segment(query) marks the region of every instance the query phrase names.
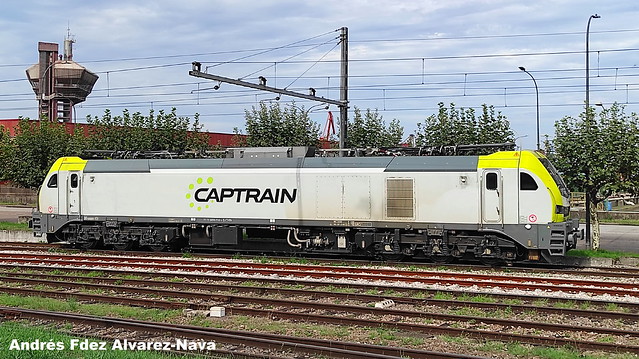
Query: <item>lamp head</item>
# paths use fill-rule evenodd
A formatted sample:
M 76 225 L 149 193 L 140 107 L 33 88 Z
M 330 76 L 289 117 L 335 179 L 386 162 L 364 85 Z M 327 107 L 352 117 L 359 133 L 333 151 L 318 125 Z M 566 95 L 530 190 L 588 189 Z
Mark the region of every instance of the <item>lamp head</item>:
M 598 19 L 596 18 L 600 18 L 602 17 L 597 14 L 595 14 L 590 17 L 594 18 Z
M 521 66 L 519 67 L 518 68 L 522 71 L 526 71 L 525 67 Z

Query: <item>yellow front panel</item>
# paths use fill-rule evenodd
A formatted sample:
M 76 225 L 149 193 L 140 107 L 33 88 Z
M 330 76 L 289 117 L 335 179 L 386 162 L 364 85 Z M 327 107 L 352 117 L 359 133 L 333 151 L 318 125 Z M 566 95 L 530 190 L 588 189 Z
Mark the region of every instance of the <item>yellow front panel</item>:
M 53 172 L 62 171 L 82 171 L 86 165 L 87 161 L 82 159 L 78 157 L 62 157 L 57 160 L 52 166 L 49 172 L 49 174 Z

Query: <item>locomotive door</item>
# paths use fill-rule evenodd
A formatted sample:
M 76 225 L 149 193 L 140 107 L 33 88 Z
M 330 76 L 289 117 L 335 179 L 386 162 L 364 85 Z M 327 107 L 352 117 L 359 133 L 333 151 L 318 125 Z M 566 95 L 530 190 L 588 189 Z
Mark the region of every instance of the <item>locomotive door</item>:
M 67 214 L 71 215 L 75 214 L 76 215 L 80 214 L 80 178 L 79 172 L 70 172 L 67 178 Z
M 481 197 L 482 203 L 482 223 L 493 223 L 500 222 L 502 218 L 503 197 L 502 178 L 499 170 L 492 169 L 490 170 L 484 170 L 482 184 L 482 193 Z

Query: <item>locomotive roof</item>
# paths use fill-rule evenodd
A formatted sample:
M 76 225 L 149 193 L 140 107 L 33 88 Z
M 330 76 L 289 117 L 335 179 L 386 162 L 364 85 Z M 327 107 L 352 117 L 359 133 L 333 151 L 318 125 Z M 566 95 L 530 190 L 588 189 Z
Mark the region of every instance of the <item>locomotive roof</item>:
M 154 169 L 231 169 L 254 168 L 383 168 L 387 172 L 436 172 L 459 171 L 472 172 L 477 171 L 479 156 L 400 156 L 396 157 L 317 157 L 275 158 L 270 159 L 260 158 L 251 158 L 237 159 L 233 158 L 217 159 L 134 159 L 112 160 L 88 160 L 84 169 L 84 173 L 120 173 L 124 172 L 133 173 L 149 172 Z

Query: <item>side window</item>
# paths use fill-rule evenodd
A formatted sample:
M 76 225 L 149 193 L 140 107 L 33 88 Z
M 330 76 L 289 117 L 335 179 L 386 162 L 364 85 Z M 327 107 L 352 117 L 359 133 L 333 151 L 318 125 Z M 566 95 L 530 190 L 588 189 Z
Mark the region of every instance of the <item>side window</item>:
M 497 173 L 487 173 L 486 176 L 486 189 L 491 190 L 497 190 L 498 186 L 498 180 Z
M 523 173 L 520 173 L 520 189 L 526 191 L 534 191 L 538 189 L 538 186 L 536 182 L 532 176 L 526 173 L 521 172 Z
M 49 179 L 47 183 L 47 187 L 50 188 L 57 188 L 58 184 L 58 177 L 57 173 L 55 174 L 53 174 Z
M 70 184 L 72 188 L 77 188 L 78 186 L 78 175 L 76 174 L 72 174 L 70 180 Z

